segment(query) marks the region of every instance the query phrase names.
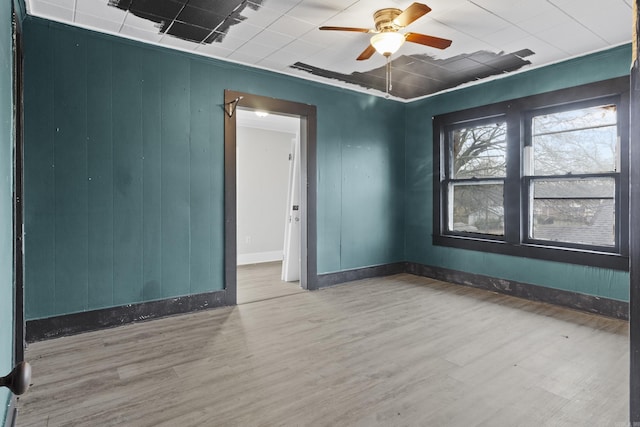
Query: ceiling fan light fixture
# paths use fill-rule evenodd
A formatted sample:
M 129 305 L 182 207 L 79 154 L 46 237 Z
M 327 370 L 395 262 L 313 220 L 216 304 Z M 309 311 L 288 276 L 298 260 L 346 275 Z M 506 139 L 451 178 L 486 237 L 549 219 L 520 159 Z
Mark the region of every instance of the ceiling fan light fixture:
M 385 56 L 389 56 L 393 54 L 401 47 L 405 40 L 405 38 L 403 34 L 396 32 L 382 32 L 371 37 L 371 44 L 377 52 Z

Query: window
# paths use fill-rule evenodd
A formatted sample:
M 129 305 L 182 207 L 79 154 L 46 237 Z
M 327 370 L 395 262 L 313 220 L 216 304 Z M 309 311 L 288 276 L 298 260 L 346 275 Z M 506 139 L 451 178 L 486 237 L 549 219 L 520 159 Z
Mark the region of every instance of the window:
M 448 167 L 450 177 L 447 191 L 449 195 L 448 212 L 448 231 L 472 232 L 499 236 L 504 235 L 504 182 L 506 175 L 506 122 L 489 122 L 468 125 L 450 130 L 450 143 L 451 160 Z
M 612 80 L 434 117 L 435 200 L 434 207 L 434 244 L 627 270 L 628 266 L 628 77 Z

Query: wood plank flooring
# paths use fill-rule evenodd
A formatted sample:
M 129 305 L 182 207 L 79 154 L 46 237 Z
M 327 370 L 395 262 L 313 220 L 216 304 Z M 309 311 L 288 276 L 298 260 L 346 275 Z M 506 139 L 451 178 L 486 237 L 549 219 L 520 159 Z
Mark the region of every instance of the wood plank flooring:
M 296 293 L 306 292 L 300 286 L 299 281 L 293 282 L 285 282 L 281 281 L 281 277 L 282 261 L 247 265 L 237 266 L 237 303 L 242 304 L 290 295 Z
M 312 292 L 303 292 L 253 303 L 162 319 L 31 344 L 26 355 L 33 366 L 33 387 L 19 401 L 18 426 L 480 426 L 625 426 L 628 419 L 628 326 L 626 322 L 409 275 L 399 275 L 383 278 L 369 279 Z

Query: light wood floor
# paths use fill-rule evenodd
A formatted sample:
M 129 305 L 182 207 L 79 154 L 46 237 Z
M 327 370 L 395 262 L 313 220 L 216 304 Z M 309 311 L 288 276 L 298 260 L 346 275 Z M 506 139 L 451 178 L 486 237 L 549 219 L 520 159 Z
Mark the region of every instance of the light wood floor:
M 304 292 L 258 302 L 151 321 L 32 344 L 26 354 L 33 367 L 33 386 L 19 402 L 18 426 L 488 426 L 625 426 L 628 419 L 628 323 L 405 274 L 350 283 L 314 292 Z
M 305 292 L 300 286 L 299 281 L 293 282 L 285 282 L 281 281 L 281 277 L 282 261 L 265 263 L 237 266 L 237 303 L 242 304 L 286 296 L 291 294 Z

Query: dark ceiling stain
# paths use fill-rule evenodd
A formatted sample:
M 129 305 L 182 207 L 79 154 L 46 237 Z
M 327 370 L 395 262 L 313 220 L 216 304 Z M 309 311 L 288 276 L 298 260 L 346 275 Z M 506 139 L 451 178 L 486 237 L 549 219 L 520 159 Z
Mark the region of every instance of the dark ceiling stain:
M 229 28 L 245 19 L 240 13 L 247 7 L 257 11 L 265 0 L 128 0 L 108 0 L 108 5 L 131 13 L 141 18 L 157 23 L 160 33 L 168 34 L 181 39 L 193 42 L 210 44 L 215 41 L 221 42 Z
M 405 99 L 420 97 L 458 86 L 465 83 L 513 71 L 531 63 L 523 58 L 535 54 L 530 49 L 524 49 L 510 54 L 482 51 L 460 55 L 445 59 L 437 59 L 425 54 L 401 56 L 392 61 L 392 86 L 391 95 Z M 386 76 L 384 66 L 365 72 L 356 72 L 349 74 L 344 74 L 330 71 L 299 62 L 295 62 L 290 68 L 302 70 L 317 76 L 334 79 L 385 92 Z

